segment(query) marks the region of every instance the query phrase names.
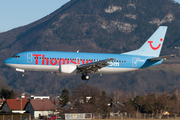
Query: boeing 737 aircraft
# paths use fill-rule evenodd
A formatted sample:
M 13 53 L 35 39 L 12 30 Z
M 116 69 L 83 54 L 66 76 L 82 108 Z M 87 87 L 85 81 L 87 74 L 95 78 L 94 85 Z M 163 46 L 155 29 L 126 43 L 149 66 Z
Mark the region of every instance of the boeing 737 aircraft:
M 4 61 L 6 65 L 16 69 L 16 71 L 23 72 L 21 77 L 25 76 L 24 72 L 26 71 L 24 70 L 33 71 L 48 71 L 56 73 L 58 75 L 75 75 L 78 73 L 82 73 L 82 80 L 89 80 L 90 76 L 89 77 L 88 73 L 99 73 L 101 74 L 118 73 L 130 71 L 136 71 L 139 69 L 150 67 L 156 65 L 161 64 L 164 59 L 170 57 L 175 56 L 173 55 L 163 56 L 159 57 L 160 53 L 164 40 L 167 29 L 167 26 L 160 26 L 155 32 L 143 45 L 140 49 L 128 52 L 121 54 L 115 54 L 95 53 L 91 53 L 69 52 L 47 51 L 32 51 L 24 52 L 16 54 L 12 57 Z

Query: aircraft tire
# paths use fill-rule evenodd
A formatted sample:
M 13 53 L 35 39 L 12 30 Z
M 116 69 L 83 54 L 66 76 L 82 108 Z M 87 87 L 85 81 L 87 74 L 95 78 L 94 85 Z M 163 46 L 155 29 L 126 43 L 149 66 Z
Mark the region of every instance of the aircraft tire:
M 89 75 L 85 75 L 85 80 L 89 80 L 90 78 L 90 76 Z
M 23 73 L 22 72 L 21 77 L 25 77 L 25 74 Z
M 85 78 L 85 75 L 82 75 L 81 79 L 83 80 L 87 80 Z
M 90 78 L 90 76 L 88 75 L 82 75 L 81 79 L 84 80 L 89 80 Z

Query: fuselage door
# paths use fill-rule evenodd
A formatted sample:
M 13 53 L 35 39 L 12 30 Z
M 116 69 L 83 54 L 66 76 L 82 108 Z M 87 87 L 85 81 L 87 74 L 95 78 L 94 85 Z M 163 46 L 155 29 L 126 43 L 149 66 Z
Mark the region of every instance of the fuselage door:
M 27 53 L 27 63 L 32 63 L 32 53 Z
M 132 59 L 132 67 L 137 67 L 137 59 L 138 58 L 134 57 Z

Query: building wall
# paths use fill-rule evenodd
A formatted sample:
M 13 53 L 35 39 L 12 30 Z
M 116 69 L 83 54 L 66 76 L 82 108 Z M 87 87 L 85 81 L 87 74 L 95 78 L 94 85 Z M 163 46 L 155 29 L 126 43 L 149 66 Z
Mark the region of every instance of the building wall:
M 32 117 L 33 115 L 34 117 L 34 110 L 31 104 L 30 103 L 29 101 L 25 108 L 25 111 L 30 113 Z
M 2 111 L 6 111 L 7 112 L 11 111 L 8 105 L 6 104 L 8 103 L 5 103 L 2 108 Z
M 12 110 L 12 113 L 25 113 L 27 111 L 23 110 Z
M 33 118 L 34 116 L 35 120 L 37 118 L 39 118 L 39 116 L 48 116 L 48 114 L 53 114 L 53 111 L 34 111 L 34 110 L 31 104 L 30 103 L 29 101 L 25 108 L 25 111 L 29 112 Z
M 53 114 L 53 111 L 36 111 L 34 112 L 34 116 L 35 120 L 37 118 L 39 118 L 39 116 L 48 116 L 49 114 Z
M 34 99 L 42 99 L 40 100 L 45 99 L 49 99 L 51 97 L 47 96 L 34 96 Z

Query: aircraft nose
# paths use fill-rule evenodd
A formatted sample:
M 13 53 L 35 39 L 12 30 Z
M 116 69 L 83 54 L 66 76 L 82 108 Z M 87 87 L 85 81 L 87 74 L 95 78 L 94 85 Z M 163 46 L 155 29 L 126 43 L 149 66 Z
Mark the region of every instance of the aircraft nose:
M 10 64 L 11 59 L 9 58 L 4 61 L 4 62 L 6 65 Z

